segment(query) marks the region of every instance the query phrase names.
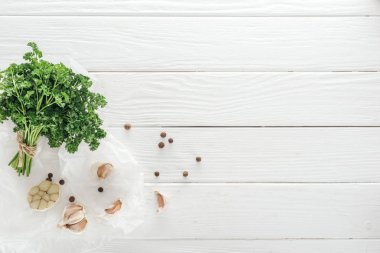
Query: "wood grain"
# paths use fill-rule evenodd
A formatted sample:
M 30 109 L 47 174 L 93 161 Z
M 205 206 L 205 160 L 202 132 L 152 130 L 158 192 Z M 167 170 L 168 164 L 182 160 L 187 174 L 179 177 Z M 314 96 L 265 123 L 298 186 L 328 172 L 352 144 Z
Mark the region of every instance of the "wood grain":
M 338 183 L 380 183 L 379 169 L 380 165 L 380 128 L 135 128 L 127 131 L 121 128 L 108 128 L 107 133 L 114 136 L 127 146 L 129 150 L 144 170 L 145 182 L 156 183 L 236 183 Z M 161 131 L 166 131 L 167 137 L 164 141 L 159 135 Z M 157 144 L 162 140 L 166 145 L 164 149 L 159 149 Z M 189 176 L 185 178 L 181 175 L 185 170 L 189 172 Z M 199 163 L 195 161 L 196 156 L 201 156 L 203 160 Z M 174 144 L 168 144 L 167 138 L 174 138 Z M 156 179 L 154 171 L 160 171 L 160 176 Z
M 267 184 L 147 184 L 145 189 L 146 195 L 146 222 L 128 237 L 138 239 L 272 239 L 286 238 L 291 239 L 307 238 L 311 239 L 328 238 L 334 239 L 365 238 L 380 239 L 380 200 L 378 196 L 380 189 L 380 184 Z M 166 196 L 167 202 L 164 210 L 160 213 L 156 213 L 156 201 L 154 193 L 156 189 Z
M 108 129 L 108 133 L 113 135 L 124 143 L 144 169 L 145 182 L 238 182 L 340 182 L 346 183 L 361 182 L 380 182 L 380 128 L 133 128 L 128 131 L 120 129 Z M 166 144 L 165 149 L 159 149 L 157 144 L 163 140 Z M 166 131 L 168 137 L 164 140 L 159 136 L 161 131 Z M 189 176 L 184 179 L 181 173 L 185 170 L 189 171 Z M 195 161 L 196 156 L 201 156 L 203 160 L 199 163 Z M 174 144 L 168 144 L 167 138 L 174 138 Z M 160 172 L 159 179 L 154 176 L 155 170 Z
M 25 50 L 27 41 L 36 41 L 46 54 L 69 54 L 90 71 L 378 71 L 380 67 L 380 51 L 377 47 L 380 43 L 380 17 L 286 17 L 268 18 L 264 17 L 246 18 L 231 17 L 227 18 L 191 17 L 162 17 L 156 18 L 122 17 L 0 17 L 0 30 L 2 35 L 0 39 L 0 67 L 20 59 Z
M 307 1 L 293 0 L 252 1 L 246 0 L 235 1 L 223 0 L 214 0 L 205 2 L 201 0 L 171 0 L 159 1 L 155 0 L 137 1 L 131 1 L 115 0 L 111 1 L 103 0 L 68 0 L 64 1 L 60 0 L 31 0 L 27 1 L 19 0 L 2 0 L 0 3 L 1 15 L 47 15 L 51 16 L 58 15 L 112 15 L 135 16 L 281 16 L 312 16 L 319 15 L 323 16 L 330 15 L 380 15 L 380 6 L 377 0 L 337 0 L 333 1 L 323 0 L 311 0 Z
M 129 122 L 136 126 L 380 126 L 380 120 L 380 73 L 227 73 L 214 72 L 210 73 L 94 73 L 95 77 L 102 86 L 109 102 L 105 114 L 109 125 L 119 126 Z
M 336 253 L 378 253 L 380 250 L 380 240 L 116 240 L 110 243 L 98 250 L 90 253 L 123 253 L 127 251 L 130 253 L 153 252 L 158 253 L 176 253 L 180 252 L 187 253 L 250 253 L 254 252 L 267 253 L 319 253 L 323 252 Z

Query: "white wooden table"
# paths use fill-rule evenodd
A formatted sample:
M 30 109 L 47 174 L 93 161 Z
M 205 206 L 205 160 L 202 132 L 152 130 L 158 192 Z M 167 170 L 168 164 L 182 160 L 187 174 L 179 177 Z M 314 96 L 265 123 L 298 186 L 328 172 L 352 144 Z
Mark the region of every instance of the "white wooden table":
M 147 210 L 154 210 L 153 190 L 159 190 L 169 198 L 165 211 L 151 219 L 130 236 L 116 240 L 96 252 L 162 253 L 203 252 L 226 253 L 234 252 L 285 253 L 379 253 L 380 246 L 380 0 L 274 0 L 270 1 L 230 0 L 134 0 L 1 0 L 0 5 L 0 63 L 1 67 L 21 57 L 28 41 L 36 41 L 46 54 L 67 54 L 82 64 L 104 84 L 110 98 L 105 119 L 111 127 L 107 130 L 128 144 L 136 158 L 144 167 L 146 186 Z M 175 142 L 160 151 L 157 147 L 163 129 Z M 121 127 L 128 122 L 134 126 L 127 132 Z M 182 170 L 189 170 L 189 178 L 182 178 Z M 203 156 L 202 164 L 194 162 L 197 155 Z M 162 172 L 159 178 L 153 177 L 156 170 Z

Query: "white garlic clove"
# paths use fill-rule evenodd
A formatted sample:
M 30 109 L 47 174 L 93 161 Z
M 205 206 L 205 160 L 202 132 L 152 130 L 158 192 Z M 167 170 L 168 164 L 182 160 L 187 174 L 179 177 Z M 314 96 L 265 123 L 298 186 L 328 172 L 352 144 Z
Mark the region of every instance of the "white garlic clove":
M 29 192 L 30 195 L 34 195 L 38 193 L 39 191 L 39 187 L 38 186 L 34 186 L 34 188 L 33 186 Z
M 111 172 L 113 168 L 113 165 L 109 163 L 103 163 L 105 164 L 101 164 L 98 168 L 97 171 L 97 175 L 99 179 L 104 179 L 108 177 L 108 176 Z
M 44 191 L 39 191 L 37 194 L 42 197 L 45 193 Z
M 64 213 L 63 216 L 63 220 L 58 224 L 61 228 L 62 227 L 66 228 L 74 232 L 82 232 L 85 228 L 88 222 L 86 218 L 84 207 L 78 204 L 69 204 L 69 205 L 65 207 Z
M 41 196 L 38 195 L 34 195 L 32 199 L 32 201 L 39 200 L 41 199 Z
M 39 186 L 38 186 L 41 191 L 45 191 L 46 192 L 49 188 L 51 184 L 51 182 L 47 180 L 43 180 L 45 181 L 41 182 Z
M 50 201 L 50 199 L 49 194 L 46 194 L 46 193 L 42 196 L 42 200 L 43 199 L 46 201 Z
M 40 200 L 35 200 L 37 201 L 34 201 L 30 203 L 30 207 L 33 209 L 38 209 L 40 202 Z
M 47 191 L 48 194 L 55 194 L 59 192 L 59 187 L 58 185 L 54 183 L 54 184 L 51 185 Z
M 83 206 L 82 206 L 78 204 L 69 204 L 69 205 L 65 207 L 64 214 L 64 220 L 65 220 L 69 219 L 71 215 L 75 214 L 76 212 L 80 212 L 84 211 L 84 210 Z
M 85 219 L 85 212 L 83 206 L 76 204 L 70 204 L 64 209 L 63 219 L 61 223 L 61 225 L 73 224 L 77 223 L 83 219 L 84 217 Z
M 47 200 L 41 199 L 38 209 L 41 210 L 48 208 L 47 207 L 47 203 L 49 202 L 45 201 Z
M 122 206 L 122 204 L 121 200 L 118 200 L 114 202 L 112 207 L 105 209 L 105 212 L 109 214 L 113 214 L 120 210 Z
M 51 194 L 50 196 L 50 200 L 54 201 L 58 201 L 57 200 L 59 196 L 59 194 Z
M 83 232 L 86 227 L 88 223 L 87 219 L 85 218 L 83 219 L 79 222 L 75 224 L 68 225 L 64 226 L 71 231 L 77 233 Z

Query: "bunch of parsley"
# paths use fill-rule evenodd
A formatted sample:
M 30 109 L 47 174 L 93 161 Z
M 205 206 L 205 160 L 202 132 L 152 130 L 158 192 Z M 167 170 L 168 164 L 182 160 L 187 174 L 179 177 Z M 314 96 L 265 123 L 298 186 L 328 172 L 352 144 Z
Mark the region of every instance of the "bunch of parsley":
M 14 131 L 23 135 L 23 143 L 30 147 L 36 146 L 40 136 L 46 136 L 51 147 L 60 147 L 63 143 L 69 153 L 77 152 L 79 144 L 83 141 L 87 143 L 92 151 L 99 147 L 99 141 L 106 136 L 106 132 L 101 128 L 102 121 L 96 111 L 107 104 L 104 96 L 90 91 L 92 83 L 89 77 L 75 73 L 69 68 L 62 64 L 54 64 L 42 59 L 42 53 L 34 42 L 28 44 L 32 50 L 24 55 L 25 63 L 17 64 L 12 64 L 6 69 L 0 72 L 0 123 L 8 119 L 12 120 L 15 125 Z M 20 174 L 29 176 L 33 157 L 23 152 L 22 166 L 19 166 L 19 152 L 17 152 L 9 164 Z

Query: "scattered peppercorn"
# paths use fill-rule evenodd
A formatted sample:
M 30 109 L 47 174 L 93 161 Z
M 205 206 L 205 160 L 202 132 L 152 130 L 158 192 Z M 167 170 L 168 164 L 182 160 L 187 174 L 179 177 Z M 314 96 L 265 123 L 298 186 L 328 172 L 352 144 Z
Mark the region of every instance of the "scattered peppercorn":
M 70 196 L 69 198 L 69 202 L 74 202 L 75 201 L 75 197 L 74 196 Z
M 166 132 L 161 132 L 160 136 L 163 138 L 167 137 L 166 136 Z
M 169 138 L 168 141 L 169 143 L 173 143 L 173 139 L 171 138 Z
M 129 123 L 125 124 L 124 125 L 124 129 L 126 130 L 130 130 L 131 128 L 131 124 L 127 124 Z
M 154 174 L 156 177 L 159 177 L 160 173 L 159 171 L 155 171 Z
M 98 190 L 98 192 L 103 192 L 104 191 L 103 187 L 99 187 Z
M 59 179 L 59 184 L 62 185 L 66 184 L 65 183 L 65 182 L 62 178 L 60 181 Z
M 53 177 L 53 174 L 52 173 L 48 173 L 48 177 L 51 178 Z
M 184 171 L 183 173 L 183 177 L 187 177 L 189 175 L 188 171 Z
M 158 147 L 162 149 L 163 147 L 164 149 L 165 144 L 162 142 L 161 141 L 158 145 Z
M 197 158 L 196 156 L 196 161 L 199 162 L 201 162 L 202 158 L 198 156 Z

